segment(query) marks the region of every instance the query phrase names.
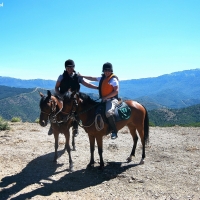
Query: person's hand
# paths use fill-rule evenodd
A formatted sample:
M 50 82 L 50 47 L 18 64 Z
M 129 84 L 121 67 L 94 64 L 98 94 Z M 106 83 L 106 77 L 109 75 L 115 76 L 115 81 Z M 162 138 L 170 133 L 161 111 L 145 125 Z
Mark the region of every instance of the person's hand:
M 79 77 L 83 77 L 82 76 L 78 71 L 77 74 Z
M 106 97 L 102 97 L 102 101 L 104 102 L 108 99 Z

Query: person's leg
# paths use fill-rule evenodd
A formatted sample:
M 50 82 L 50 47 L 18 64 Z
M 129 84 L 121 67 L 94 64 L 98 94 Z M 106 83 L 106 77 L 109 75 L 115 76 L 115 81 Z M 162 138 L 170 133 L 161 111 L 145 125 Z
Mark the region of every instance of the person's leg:
M 74 120 L 72 130 L 74 137 L 77 137 L 78 133 L 79 135 L 78 128 L 78 123 L 79 122 L 75 121 Z
M 49 127 L 48 135 L 52 135 L 53 133 L 52 125 L 50 123 L 50 129 Z
M 111 139 L 116 139 L 118 137 L 117 134 L 118 130 L 117 130 L 115 122 L 114 113 L 115 108 L 118 103 L 118 100 L 116 99 L 112 99 L 114 100 L 108 101 L 106 103 L 106 116 L 108 120 L 110 127 L 112 131 L 111 135 Z
M 115 120 L 114 116 L 111 115 L 111 116 L 107 118 L 111 129 L 112 131 L 111 135 L 111 139 L 115 139 L 119 136 L 117 136 L 118 131 L 116 127 Z

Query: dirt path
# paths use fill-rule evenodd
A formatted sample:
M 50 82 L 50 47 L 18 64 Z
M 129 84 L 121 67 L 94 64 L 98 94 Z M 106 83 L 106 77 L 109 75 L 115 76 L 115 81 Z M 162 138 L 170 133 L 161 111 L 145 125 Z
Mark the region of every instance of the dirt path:
M 136 151 L 136 158 L 130 163 L 126 163 L 126 159 L 131 152 L 132 144 L 131 134 L 127 134 L 127 128 L 122 129 L 119 133 L 119 138 L 113 141 L 108 137 L 104 137 L 104 160 L 106 164 L 104 171 L 98 171 L 98 163 L 99 159 L 96 147 L 95 156 L 96 165 L 91 169 L 86 169 L 90 157 L 88 137 L 84 130 L 80 128 L 80 134 L 76 139 L 77 151 L 72 151 L 72 156 L 74 163 L 74 172 L 69 174 L 68 167 L 68 157 L 67 153 L 63 154 L 58 160 L 57 164 L 52 162 L 54 153 L 54 137 L 47 135 L 48 127 L 44 128 L 34 123 L 11 123 L 11 131 L 0 131 L 0 200 L 15 199 L 32 199 L 36 200 L 45 199 L 51 200 L 80 199 L 132 199 L 136 200 L 151 199 L 165 199 L 169 200 L 176 199 L 200 199 L 200 128 L 184 128 L 180 127 L 164 128 L 155 127 L 150 129 L 150 142 L 146 149 L 146 153 L 147 157 L 144 165 L 138 165 L 141 158 L 141 145 L 139 141 Z M 64 138 L 62 134 L 60 138 L 59 153 L 61 154 L 64 147 Z

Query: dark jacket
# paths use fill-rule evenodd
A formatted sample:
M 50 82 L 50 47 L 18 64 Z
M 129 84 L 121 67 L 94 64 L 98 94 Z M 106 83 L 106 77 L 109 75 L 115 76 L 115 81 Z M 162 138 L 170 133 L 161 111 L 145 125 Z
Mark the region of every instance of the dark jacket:
M 77 93 L 80 89 L 80 86 L 77 74 L 75 72 L 74 76 L 70 77 L 68 73 L 66 72 L 68 71 L 64 71 L 63 76 L 63 78 L 60 84 L 60 93 L 63 94 L 69 90 L 70 88 L 72 92 L 73 91 L 77 91 Z

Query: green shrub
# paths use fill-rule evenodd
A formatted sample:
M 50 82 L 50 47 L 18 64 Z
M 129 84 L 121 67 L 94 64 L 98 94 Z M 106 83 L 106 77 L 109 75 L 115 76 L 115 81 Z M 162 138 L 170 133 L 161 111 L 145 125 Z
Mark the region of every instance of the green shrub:
M 155 127 L 155 124 L 153 122 L 149 121 L 149 126 L 154 127 Z
M 39 123 L 39 119 L 38 117 L 35 121 L 35 123 Z
M 20 117 L 13 117 L 11 120 L 11 122 L 21 122 L 22 121 Z
M 0 131 L 5 130 L 10 130 L 10 126 L 9 126 L 8 122 L 4 121 L 2 117 L 0 117 Z

